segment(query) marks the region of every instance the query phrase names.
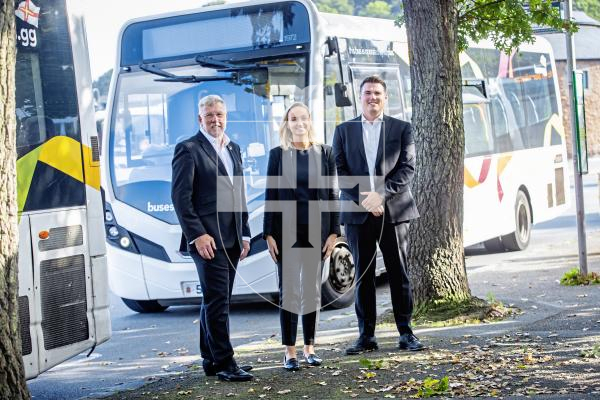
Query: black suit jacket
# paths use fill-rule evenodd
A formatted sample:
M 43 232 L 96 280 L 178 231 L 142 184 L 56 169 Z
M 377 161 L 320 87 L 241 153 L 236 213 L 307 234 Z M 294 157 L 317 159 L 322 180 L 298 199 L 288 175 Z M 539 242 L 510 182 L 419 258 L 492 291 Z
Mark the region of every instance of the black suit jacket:
M 309 168 L 317 173 L 310 177 L 311 181 L 311 187 L 318 188 L 317 193 L 321 215 L 321 247 L 330 234 L 341 235 L 339 220 L 339 193 L 337 188 L 336 169 L 331 147 L 326 145 L 313 145 L 309 154 L 309 163 L 314 164 Z M 270 150 L 267 171 L 267 185 L 265 197 L 266 202 L 263 229 L 263 238 L 269 235 L 273 236 L 281 249 L 282 231 L 282 213 L 272 209 L 268 202 L 273 201 L 296 201 L 295 185 L 296 177 L 284 172 L 283 164 L 295 165 L 295 150 L 284 150 L 279 146 Z M 295 171 L 295 167 L 288 170 Z
M 196 252 L 195 246 L 188 243 L 206 233 L 214 237 L 217 248 L 230 248 L 238 245 L 242 250 L 242 236 L 250 236 L 240 147 L 231 141 L 227 148 L 233 160 L 234 169 L 232 185 L 225 167 L 211 144 L 200 131 L 194 136 L 176 145 L 172 165 L 172 189 L 171 196 L 189 251 Z
M 385 198 L 385 222 L 394 223 L 411 220 L 420 217 L 410 189 L 415 170 L 416 160 L 415 146 L 410 123 L 384 115 L 382 125 L 375 167 L 376 175 L 383 178 L 378 180 L 375 190 Z M 361 116 L 336 126 L 333 142 L 333 152 L 336 162 L 341 194 L 341 210 L 340 221 L 344 224 L 361 224 L 365 222 L 369 213 L 359 204 L 364 197 L 359 195 L 359 189 L 356 185 L 358 180 L 362 179 L 362 183 L 368 183 L 369 171 L 365 153 L 362 129 Z M 370 186 L 360 186 L 360 191 L 370 191 Z

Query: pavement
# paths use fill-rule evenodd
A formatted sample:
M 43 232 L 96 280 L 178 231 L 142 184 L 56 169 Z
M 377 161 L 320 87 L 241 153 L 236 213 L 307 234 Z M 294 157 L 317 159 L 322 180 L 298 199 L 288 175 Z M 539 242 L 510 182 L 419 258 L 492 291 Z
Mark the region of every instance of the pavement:
M 556 248 L 516 253 L 495 263 L 477 264 L 477 249 L 471 251 L 468 274 L 472 294 L 481 298 L 494 298 L 509 306 L 520 309 L 518 314 L 497 322 L 435 328 L 416 328 L 415 333 L 429 348 L 422 356 L 402 355 L 396 348 L 398 333 L 391 324 L 377 325 L 377 336 L 381 349 L 364 356 L 370 360 L 388 358 L 392 366 L 377 371 L 377 379 L 364 378 L 366 368 L 360 367 L 359 358 L 351 359 L 343 355 L 343 349 L 357 337 L 356 323 L 349 323 L 347 328 L 328 329 L 326 321 L 322 321 L 319 330 L 317 348 L 329 366 L 293 375 L 285 375 L 280 368 L 282 351 L 278 337 L 264 337 L 236 348 L 238 362 L 254 364 L 256 380 L 248 385 L 221 384 L 213 379 L 204 377 L 196 365 L 189 365 L 188 370 L 166 378 L 149 378 L 150 384 L 141 388 L 113 394 L 110 399 L 234 398 L 284 398 L 288 386 L 292 388 L 291 398 L 355 398 L 400 398 L 414 396 L 419 385 L 423 386 L 428 376 L 440 379 L 444 376 L 450 377 L 450 387 L 442 396 L 461 397 L 490 397 L 511 398 L 521 397 L 559 399 L 600 398 L 600 285 L 582 286 L 562 286 L 559 282 L 566 271 L 578 266 L 576 233 L 560 242 L 557 256 Z M 587 232 L 588 272 L 600 273 L 600 228 Z M 595 176 L 600 177 L 600 156 L 590 159 L 587 183 Z M 306 379 L 317 379 L 322 387 L 316 392 L 306 386 Z M 377 305 L 380 314 L 391 308 L 391 304 L 383 302 Z M 540 233 L 552 236 L 552 228 Z M 338 315 L 339 318 L 356 319 L 349 315 Z M 596 203 L 591 209 L 596 213 L 600 208 Z M 340 376 L 348 379 L 341 383 Z M 294 387 L 296 381 L 301 389 Z
M 113 394 L 109 399 L 151 399 L 286 398 L 334 398 L 406 398 L 416 395 L 427 379 L 449 377 L 450 387 L 441 396 L 468 398 L 493 398 L 588 399 L 600 398 L 600 285 L 568 287 L 558 283 L 566 271 L 577 265 L 578 261 L 570 247 L 563 257 L 551 257 L 523 255 L 509 261 L 470 268 L 468 275 L 473 294 L 481 298 L 492 297 L 520 310 L 518 314 L 497 322 L 438 328 L 417 328 L 414 333 L 429 347 L 427 351 L 408 355 L 396 349 L 398 333 L 391 324 L 379 324 L 376 331 L 381 350 L 352 358 L 344 356 L 344 350 L 356 337 L 357 329 L 353 323 L 347 328 L 327 330 L 323 323 L 319 330 L 317 351 L 326 361 L 325 366 L 288 375 L 281 368 L 282 349 L 278 337 L 266 337 L 236 348 L 238 363 L 253 364 L 256 378 L 253 382 L 241 384 L 222 383 L 212 378 L 206 378 L 197 365 L 189 365 L 188 370 L 165 378 L 149 378 L 149 384 L 137 389 Z M 600 274 L 600 230 L 588 235 L 589 263 L 589 270 Z M 362 366 L 360 359 L 386 360 L 387 367 L 371 371 Z M 380 313 L 390 308 L 389 304 L 380 304 Z

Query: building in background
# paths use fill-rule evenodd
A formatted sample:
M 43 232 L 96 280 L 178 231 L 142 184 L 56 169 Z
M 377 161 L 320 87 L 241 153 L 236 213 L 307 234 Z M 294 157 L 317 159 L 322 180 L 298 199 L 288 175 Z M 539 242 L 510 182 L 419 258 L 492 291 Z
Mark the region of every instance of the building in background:
M 573 11 L 573 17 L 579 26 L 579 30 L 575 35 L 576 69 L 584 71 L 584 77 L 586 116 L 586 125 L 588 149 L 589 155 L 600 155 L 600 47 L 598 42 L 600 38 L 600 22 L 579 11 Z M 564 125 L 568 144 L 567 149 L 570 157 L 572 152 L 569 94 L 569 89 L 566 78 L 567 65 L 566 42 L 564 33 L 550 33 L 541 35 L 550 42 L 554 51 L 562 101 Z

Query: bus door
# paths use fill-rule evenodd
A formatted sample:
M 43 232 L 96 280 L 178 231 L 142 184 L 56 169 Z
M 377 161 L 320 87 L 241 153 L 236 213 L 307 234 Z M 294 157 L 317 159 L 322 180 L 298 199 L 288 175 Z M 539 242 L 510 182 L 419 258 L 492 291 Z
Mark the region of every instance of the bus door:
M 498 212 L 489 212 L 494 209 L 494 205 L 499 203 L 496 176 L 496 165 L 493 161 L 492 154 L 494 147 L 489 115 L 489 106 L 486 99 L 472 94 L 464 93 L 467 88 L 463 88 L 463 111 L 465 150 L 464 173 L 464 222 L 463 227 L 464 241 L 467 246 L 489 239 L 496 226 L 494 219 L 498 216 Z
M 352 81 L 352 85 L 356 101 L 357 113 L 362 113 L 360 105 L 360 84 L 367 76 L 378 75 L 386 82 L 388 98 L 384 112 L 387 115 L 401 119 L 406 120 L 406 116 L 404 110 L 403 98 L 402 93 L 404 93 L 400 73 L 399 65 L 390 64 L 384 65 L 370 64 L 366 65 L 356 64 L 351 64 L 350 67 Z

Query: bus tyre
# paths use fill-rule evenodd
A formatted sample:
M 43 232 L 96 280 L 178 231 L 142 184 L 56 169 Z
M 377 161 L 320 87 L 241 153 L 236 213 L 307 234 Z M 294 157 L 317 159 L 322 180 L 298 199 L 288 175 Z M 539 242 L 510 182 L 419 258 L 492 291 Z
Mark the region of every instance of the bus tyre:
M 496 253 L 503 252 L 506 250 L 502 241 L 501 237 L 496 237 L 494 238 L 493 238 L 483 242 L 485 248 L 488 252 L 492 253 Z
M 517 251 L 524 250 L 529 244 L 531 235 L 532 217 L 531 207 L 528 199 L 524 192 L 520 190 L 517 194 L 515 205 L 515 215 L 516 231 L 510 234 L 502 236 L 502 242 L 505 248 L 510 251 Z
M 122 298 L 122 300 L 127 307 L 133 311 L 140 313 L 156 313 L 165 311 L 169 306 L 164 306 L 158 303 L 158 301 L 152 300 L 134 300 L 130 299 Z
M 350 306 L 354 301 L 354 289 L 355 269 L 351 253 L 344 242 L 338 240 L 337 246 L 332 252 L 329 265 L 329 274 L 328 279 L 322 284 L 321 304 L 326 307 L 332 309 L 341 309 Z

